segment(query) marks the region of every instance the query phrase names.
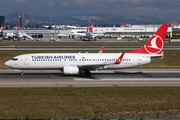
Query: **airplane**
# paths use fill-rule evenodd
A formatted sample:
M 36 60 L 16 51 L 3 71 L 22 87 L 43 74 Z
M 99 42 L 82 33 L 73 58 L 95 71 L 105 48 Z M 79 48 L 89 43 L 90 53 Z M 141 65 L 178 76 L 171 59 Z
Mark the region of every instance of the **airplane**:
M 72 35 L 76 36 L 79 36 L 81 40 L 82 39 L 85 40 L 87 38 L 90 42 L 91 38 L 92 40 L 96 41 L 96 39 L 98 36 L 100 40 L 102 35 L 103 36 L 105 35 L 103 34 L 97 34 L 92 32 L 92 30 L 95 25 L 95 23 L 91 23 L 93 24 L 88 28 L 87 27 L 87 31 L 85 32 L 77 32 Z
M 86 29 L 88 30 L 82 29 L 78 29 L 68 30 L 64 30 L 57 34 L 58 37 L 67 37 L 75 39 L 73 38 L 77 37 L 81 37 L 79 38 L 85 40 L 86 37 L 90 42 L 91 39 L 96 40 L 96 39 L 98 36 L 100 40 L 102 35 L 103 37 L 104 35 L 105 34 L 98 33 L 94 33 L 93 34 L 92 29 L 95 25 L 93 22 L 92 25 L 88 28 Z
M 56 35 L 59 37 L 67 37 L 75 39 L 73 38 L 78 36 L 75 35 L 79 33 L 84 33 L 87 31 L 84 29 L 75 29 L 71 30 L 63 30 Z
M 19 25 L 15 27 L 16 29 L 15 33 L 16 37 L 15 35 L 16 39 L 19 39 L 23 37 L 23 34 L 20 30 L 20 25 Z
M 167 32 L 168 26 L 168 24 L 162 24 L 158 30 L 151 37 L 145 44 L 145 45 L 138 49 L 125 53 L 71 53 L 40 53 L 24 54 L 13 57 L 12 59 L 5 62 L 5 65 L 13 69 L 24 70 L 60 70 L 62 71 L 64 75 L 76 75 L 83 74 L 86 76 L 90 76 L 93 74 L 89 71 L 105 69 L 122 69 L 135 67 L 144 65 L 149 64 L 158 60 L 160 60 L 164 57 L 163 48 Z M 23 75 L 23 72 L 20 73 Z
M 24 38 L 24 40 L 28 39 L 29 40 L 33 40 L 33 38 L 25 33 L 23 32 L 21 32 L 20 27 L 20 25 L 19 25 L 14 28 L 16 29 L 15 32 L 11 33 L 7 33 L 7 36 L 3 38 L 5 39 L 12 40 L 16 40 L 14 41 L 19 40 L 21 40 L 19 39 Z
M 132 24 L 130 23 L 127 25 L 126 23 L 122 23 L 124 24 L 120 27 L 132 27 Z
M 15 27 L 15 31 L 10 33 L 6 33 L 8 34 L 4 37 L 4 39 L 9 40 L 15 40 L 16 41 L 22 39 L 20 38 L 24 38 L 24 41 L 27 37 L 28 40 L 33 40 L 33 38 L 25 33 L 23 32 L 21 32 L 19 23 L 18 26 Z
M 86 32 L 88 31 L 92 31 L 92 27 L 95 27 L 93 26 L 95 25 L 94 22 L 91 26 L 91 27 L 87 28 L 87 30 L 85 29 L 80 29 L 66 30 L 61 31 L 59 34 L 56 35 L 59 37 L 67 37 L 75 39 L 73 38 L 77 37 L 80 37 L 81 40 L 85 35 L 86 37 Z

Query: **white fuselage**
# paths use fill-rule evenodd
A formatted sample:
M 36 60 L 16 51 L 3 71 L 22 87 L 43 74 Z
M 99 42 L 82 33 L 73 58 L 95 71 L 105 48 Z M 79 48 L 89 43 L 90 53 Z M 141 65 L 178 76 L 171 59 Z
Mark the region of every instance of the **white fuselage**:
M 16 31 L 15 33 L 16 37 L 21 38 L 23 37 L 23 33 L 19 31 Z
M 100 69 L 120 69 L 134 67 L 142 65 L 152 63 L 151 54 L 141 54 L 125 53 L 123 58 L 120 64 L 114 64 L 119 57 L 122 53 L 101 53 L 103 54 L 95 53 L 47 53 L 41 53 L 39 54 L 26 54 L 17 56 L 13 58 L 13 59 L 6 62 L 5 65 L 11 68 L 23 70 L 58 70 L 56 69 L 61 70 L 66 66 L 77 66 L 80 70 L 87 69 L 91 70 Z M 80 67 L 83 66 L 82 68 Z

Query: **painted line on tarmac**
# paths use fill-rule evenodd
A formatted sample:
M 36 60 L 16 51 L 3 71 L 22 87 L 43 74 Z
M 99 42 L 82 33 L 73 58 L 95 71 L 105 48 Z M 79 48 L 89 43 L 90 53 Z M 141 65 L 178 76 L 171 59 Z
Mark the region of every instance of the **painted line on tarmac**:
M 94 78 L 74 78 L 75 81 L 94 81 L 92 82 L 97 81 L 155 81 L 153 82 L 160 81 L 171 81 L 169 82 L 174 81 L 180 81 L 180 78 L 96 78 L 98 79 Z

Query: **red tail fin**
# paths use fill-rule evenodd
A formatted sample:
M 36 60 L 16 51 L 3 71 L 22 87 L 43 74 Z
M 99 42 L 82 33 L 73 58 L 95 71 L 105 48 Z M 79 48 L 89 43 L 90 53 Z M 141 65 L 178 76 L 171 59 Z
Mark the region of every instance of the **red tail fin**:
M 87 32 L 92 32 L 92 29 L 95 25 L 95 23 L 91 23 L 93 24 L 87 29 Z
M 126 27 L 126 23 L 123 23 L 122 27 Z
M 162 53 L 163 45 L 164 47 L 164 42 L 166 37 L 168 26 L 168 24 L 162 24 L 158 30 L 156 32 L 146 43 L 142 48 L 129 52 L 130 53 L 138 53 L 149 54 L 153 54 L 151 53 L 156 54 L 160 54 Z
M 95 23 L 92 23 L 91 27 L 94 27 L 95 25 Z
M 18 25 L 16 27 L 17 30 L 20 31 L 20 23 L 18 23 Z

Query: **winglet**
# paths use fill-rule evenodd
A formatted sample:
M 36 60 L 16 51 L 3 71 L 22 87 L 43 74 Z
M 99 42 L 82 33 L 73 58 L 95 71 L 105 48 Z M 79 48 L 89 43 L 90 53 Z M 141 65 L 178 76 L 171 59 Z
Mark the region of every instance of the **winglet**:
M 168 24 L 162 24 L 160 27 L 151 38 L 147 41 L 145 45 L 139 49 L 135 50 L 134 50 L 128 53 L 135 53 L 150 54 L 162 54 L 162 50 L 164 45 L 164 42 L 166 37 L 168 26 Z
M 98 53 L 103 53 L 104 49 L 104 46 L 102 46 Z
M 125 53 L 122 53 L 119 58 L 118 58 L 114 64 L 120 64 L 123 58 Z

